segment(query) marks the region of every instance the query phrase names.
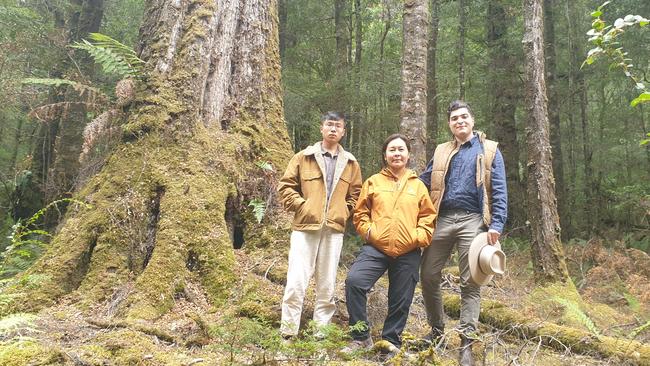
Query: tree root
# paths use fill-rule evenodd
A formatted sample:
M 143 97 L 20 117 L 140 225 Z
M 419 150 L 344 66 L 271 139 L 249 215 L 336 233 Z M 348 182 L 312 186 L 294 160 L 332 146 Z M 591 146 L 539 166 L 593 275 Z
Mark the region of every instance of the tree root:
M 116 321 L 108 321 L 96 319 L 85 319 L 90 324 L 104 329 L 113 328 L 125 328 L 143 333 L 149 335 L 153 336 L 163 341 L 170 343 L 178 343 L 176 339 L 170 334 L 160 329 L 148 326 L 131 321 L 124 320 Z
M 642 365 L 650 365 L 650 346 L 633 340 L 615 338 L 606 336 L 597 336 L 587 331 L 544 321 L 520 314 L 508 308 L 505 304 L 496 301 L 482 300 L 481 305 L 480 322 L 504 330 L 514 330 L 514 334 L 523 339 L 539 338 L 542 344 L 557 350 L 564 351 L 568 348 L 573 352 L 592 355 L 596 354 L 605 358 L 616 358 Z M 443 298 L 445 310 L 449 316 L 460 317 L 460 297 L 456 295 L 444 295 Z

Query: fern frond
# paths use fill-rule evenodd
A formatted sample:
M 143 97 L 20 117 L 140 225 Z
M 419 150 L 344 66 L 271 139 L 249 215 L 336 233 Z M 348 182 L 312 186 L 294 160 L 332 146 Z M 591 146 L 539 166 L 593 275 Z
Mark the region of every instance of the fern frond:
M 100 33 L 90 33 L 90 38 L 92 43 L 84 39 L 81 43 L 79 41 L 70 47 L 83 50 L 89 53 L 96 63 L 100 64 L 105 73 L 117 75 L 122 78 L 127 77 L 138 77 L 142 72 L 142 67 L 144 63 L 131 48 L 108 36 Z
M 262 223 L 261 222 L 266 212 L 266 205 L 265 201 L 256 198 L 256 199 L 251 200 L 249 204 L 253 209 L 253 213 L 258 223 Z
M 41 85 L 44 86 L 59 87 L 63 85 L 69 86 L 79 93 L 80 97 L 84 98 L 85 102 L 84 103 L 88 105 L 93 105 L 97 103 L 106 103 L 109 99 L 109 97 L 99 89 L 94 87 L 71 80 L 54 78 L 26 78 L 22 80 L 23 84 Z M 63 103 L 54 103 L 46 106 L 60 105 L 65 106 L 70 102 L 65 102 Z
M 23 84 L 31 84 L 57 87 L 63 85 L 75 86 L 79 84 L 74 81 L 66 79 L 52 78 L 26 78 L 22 80 Z
M 650 329 L 650 320 L 644 324 L 632 330 L 632 331 L 628 336 L 628 338 L 632 339 L 636 338 L 637 335 L 641 333 L 647 329 Z
M 567 313 L 577 320 L 587 328 L 590 332 L 596 336 L 600 336 L 600 332 L 589 316 L 580 309 L 579 305 L 572 301 L 559 297 L 554 297 L 553 300 L 559 303 L 564 306 Z

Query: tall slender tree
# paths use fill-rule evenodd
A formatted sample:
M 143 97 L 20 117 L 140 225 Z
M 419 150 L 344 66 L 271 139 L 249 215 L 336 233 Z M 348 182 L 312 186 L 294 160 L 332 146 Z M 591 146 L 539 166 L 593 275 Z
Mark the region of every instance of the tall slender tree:
M 403 49 L 401 80 L 402 89 L 401 110 L 400 108 L 401 122 L 400 130 L 410 139 L 411 148 L 410 155 L 410 166 L 417 171 L 423 170 L 426 164 L 427 108 L 427 50 L 429 15 L 428 0 L 405 0 L 404 4 L 403 25 Z
M 427 60 L 427 133 L 426 157 L 432 156 L 437 143 L 438 131 L 438 97 L 436 73 L 437 69 L 437 55 L 438 39 L 440 16 L 440 6 L 438 0 L 431 0 L 430 2 L 431 22 L 430 20 Z
M 459 99 L 464 100 L 466 92 L 465 67 L 465 49 L 467 18 L 467 8 L 465 0 L 459 0 L 459 31 L 458 54 L 458 68 L 459 90 Z
M 544 0 L 545 47 L 546 67 L 546 80 L 548 89 L 549 105 L 550 138 L 553 154 L 553 170 L 555 179 L 556 195 L 559 203 L 558 208 L 561 226 L 564 228 L 569 226 L 568 218 L 569 214 L 566 196 L 564 177 L 561 134 L 560 111 L 560 106 L 558 93 L 557 64 L 555 33 L 555 0 Z M 566 234 L 563 231 L 563 237 L 566 238 Z
M 519 148 L 515 116 L 520 86 L 517 76 L 511 71 L 518 66 L 516 48 L 509 42 L 510 24 L 514 23 L 513 11 L 507 8 L 508 1 L 498 0 L 489 0 L 487 10 L 487 44 L 489 59 L 489 67 L 488 78 L 492 91 L 490 95 L 488 120 L 494 127 L 495 139 L 499 141 L 499 145 L 505 159 L 509 198 L 509 226 L 513 228 L 520 227 L 525 221 L 525 188 L 519 174 Z
M 542 0 L 524 0 L 524 36 L 523 41 L 525 61 L 525 105 L 527 114 L 528 174 L 528 217 L 531 225 L 532 241 L 532 261 L 537 283 L 556 282 L 565 282 L 569 280 L 560 233 L 560 229 L 552 166 L 552 154 L 549 139 L 549 130 L 545 76 L 544 53 L 544 39 L 543 35 L 544 23 L 542 8 Z

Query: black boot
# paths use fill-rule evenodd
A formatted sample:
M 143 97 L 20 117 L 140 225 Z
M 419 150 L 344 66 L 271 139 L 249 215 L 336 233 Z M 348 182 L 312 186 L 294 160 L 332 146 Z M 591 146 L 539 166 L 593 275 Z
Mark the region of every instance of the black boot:
M 444 335 L 444 328 L 441 328 L 433 327 L 430 333 L 426 335 L 423 339 L 423 340 L 431 345 L 436 346 L 439 341 L 441 340 Z
M 461 342 L 459 358 L 459 362 L 460 366 L 473 366 L 475 365 L 473 356 L 472 351 L 472 347 L 474 340 L 465 336 L 461 335 Z

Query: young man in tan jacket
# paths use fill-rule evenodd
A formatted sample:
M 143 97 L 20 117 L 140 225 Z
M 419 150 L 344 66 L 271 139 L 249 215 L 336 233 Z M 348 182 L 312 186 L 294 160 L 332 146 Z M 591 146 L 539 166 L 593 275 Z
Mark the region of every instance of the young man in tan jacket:
M 328 112 L 321 117 L 321 128 L 322 140 L 294 155 L 280 181 L 278 188 L 280 199 L 287 210 L 294 213 L 288 263 L 287 282 L 282 303 L 281 333 L 286 338 L 292 337 L 298 334 L 305 292 L 313 274 L 315 279 L 316 297 L 313 319 L 318 326 L 328 325 L 336 309 L 334 301 L 335 284 L 338 265 L 346 222 L 354 208 L 361 189 L 362 181 L 360 167 L 354 156 L 343 149 L 339 142 L 345 134 L 345 121 L 342 114 L 335 112 Z

